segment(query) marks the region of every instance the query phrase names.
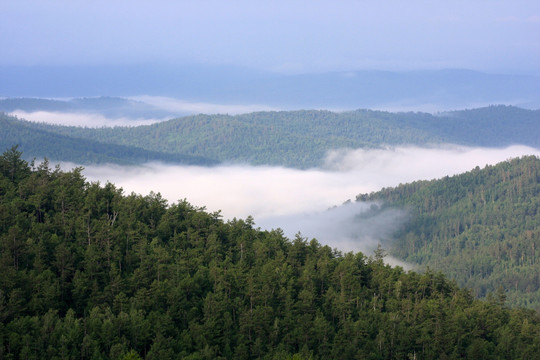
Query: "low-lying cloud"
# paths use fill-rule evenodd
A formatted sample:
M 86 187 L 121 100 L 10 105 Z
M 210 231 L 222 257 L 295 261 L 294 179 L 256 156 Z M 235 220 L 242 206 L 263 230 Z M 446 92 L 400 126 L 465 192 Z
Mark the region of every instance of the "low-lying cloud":
M 90 180 L 110 181 L 121 187 L 126 191 L 146 194 L 152 191 L 159 192 L 172 203 L 185 198 L 195 206 L 206 206 L 209 211 L 221 210 L 225 219 L 242 218 L 252 215 L 255 219 L 279 215 L 287 215 L 328 208 L 352 197 L 364 189 L 360 182 L 353 181 L 344 173 L 314 169 L 304 171 L 290 168 L 259 166 L 232 165 L 212 167 L 190 166 L 174 166 L 157 163 L 151 163 L 141 166 L 87 166 L 84 173 Z
M 148 125 L 166 120 L 169 118 L 159 119 L 137 118 L 122 117 L 114 118 L 110 118 L 98 113 L 60 112 L 39 111 L 31 112 L 17 110 L 9 114 L 19 118 L 34 122 L 50 124 L 55 125 L 74 126 L 94 128 L 124 126 L 133 126 Z
M 155 107 L 161 109 L 180 114 L 225 114 L 234 115 L 254 112 L 257 111 L 272 111 L 277 109 L 266 105 L 254 104 L 249 105 L 235 104 L 220 104 L 201 102 L 192 102 L 168 97 L 143 95 L 139 96 L 130 97 L 130 99 L 146 103 Z
M 221 210 L 224 219 L 254 217 L 256 226 L 266 229 L 281 227 L 289 238 L 298 232 L 309 238 L 316 237 L 320 242 L 345 251 L 370 251 L 377 243 L 386 241 L 392 229 L 403 221 L 403 213 L 382 213 L 365 221 L 358 220 L 357 216 L 365 210 L 365 205 L 355 204 L 327 211 L 333 207 L 339 205 L 361 193 L 366 193 L 412 181 L 437 178 L 466 172 L 477 166 L 481 167 L 524 155 L 540 155 L 540 150 L 522 146 L 514 146 L 502 149 L 474 148 L 448 146 L 440 148 L 399 147 L 390 149 L 344 150 L 329 152 L 323 168 L 301 170 L 279 167 L 230 165 L 213 167 L 177 166 L 154 163 L 137 166 L 87 166 L 83 172 L 89 181 L 111 182 L 124 189 L 126 193 L 134 192 L 147 195 L 150 191 L 159 192 L 171 203 L 184 199 L 196 206 L 205 206 L 209 212 Z
M 447 144 L 435 147 L 425 148 L 413 146 L 378 149 L 345 149 L 330 151 L 324 161 L 324 168 L 335 172 L 353 174 L 359 176 L 364 184 L 368 184 L 372 191 L 385 187 L 418 180 L 429 180 L 454 175 L 468 171 L 477 166 L 482 167 L 525 155 L 540 155 L 540 150 L 525 146 L 517 145 L 504 148 L 474 148 Z
M 132 127 L 130 126 L 150 125 L 159 122 L 165 121 L 177 117 L 204 113 L 205 114 L 227 114 L 234 115 L 254 112 L 257 111 L 271 111 L 279 109 L 264 105 L 253 104 L 249 105 L 235 104 L 220 104 L 201 102 L 195 102 L 167 97 L 142 95 L 126 98 L 141 103 L 141 106 L 147 106 L 149 114 L 153 115 L 138 117 L 134 117 L 128 112 L 113 108 L 118 114 L 112 117 L 105 114 L 112 109 L 106 108 L 98 108 L 89 110 L 73 111 L 69 112 L 40 110 L 36 111 L 14 110 L 9 114 L 19 118 L 34 122 L 57 125 L 87 127 L 92 128 L 125 126 Z M 155 113 L 169 114 L 164 117 Z
M 370 255 L 379 243 L 385 246 L 391 245 L 393 235 L 408 218 L 407 213 L 401 210 L 391 209 L 380 210 L 380 204 L 371 202 L 348 202 L 340 206 L 336 206 L 323 211 L 316 211 L 296 214 L 262 218 L 257 224 L 262 228 L 267 229 L 280 228 L 288 238 L 292 239 L 297 235 L 309 240 L 315 237 L 321 244 L 328 244 L 342 252 L 355 251 L 361 251 L 365 254 Z M 409 267 L 403 262 L 399 262 L 395 259 L 390 259 L 391 264 Z

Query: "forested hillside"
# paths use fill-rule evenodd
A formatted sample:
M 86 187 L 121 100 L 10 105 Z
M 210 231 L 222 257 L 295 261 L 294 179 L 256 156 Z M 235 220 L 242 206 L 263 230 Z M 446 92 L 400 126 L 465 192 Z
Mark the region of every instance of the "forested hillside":
M 497 147 L 519 144 L 540 147 L 540 111 L 526 110 L 514 107 L 494 106 L 488 108 L 432 115 L 425 113 L 392 113 L 379 111 L 361 110 L 346 112 L 317 111 L 313 110 L 270 112 L 259 112 L 235 116 L 223 115 L 201 115 L 184 117 L 147 126 L 104 128 L 97 129 L 55 126 L 27 123 L 28 128 L 60 134 L 69 138 L 91 140 L 105 147 L 112 145 L 122 145 L 163 154 L 201 157 L 227 162 L 276 165 L 303 168 L 321 165 L 328 151 L 343 148 L 363 148 L 390 145 L 428 145 L 444 143 L 451 143 L 464 145 Z
M 393 254 L 407 261 L 445 273 L 460 285 L 473 289 L 476 296 L 483 297 L 501 286 L 507 294 L 509 304 L 540 309 L 540 158 L 530 156 L 504 162 L 497 165 L 478 168 L 464 174 L 431 181 L 420 181 L 382 190 L 376 193 L 359 195 L 357 199 L 361 201 L 383 200 L 384 204 L 381 208 L 398 207 L 408 209 L 411 219 L 400 234 L 392 250 Z
M 256 229 L 252 219 L 223 222 L 218 213 L 209 213 L 184 201 L 169 205 L 157 194 L 142 195 L 126 194 L 112 184 L 87 183 L 79 168 L 66 173 L 45 163 L 33 167 L 23 160 L 15 147 L 0 156 L 0 319 L 0 358 L 13 359 L 139 359 L 309 359 L 349 358 L 366 359 L 537 359 L 540 355 L 540 317 L 535 311 L 504 307 L 505 293 L 497 292 L 486 301 L 479 301 L 439 273 L 408 273 L 383 263 L 383 252 L 380 248 L 373 257 L 352 253 L 344 254 L 303 238 L 286 239 L 280 230 L 264 231 Z
M 151 161 L 159 161 L 175 163 L 207 165 L 217 164 L 217 161 L 201 157 L 178 154 L 171 154 L 153 151 L 127 145 L 106 144 L 90 139 L 84 139 L 51 132 L 46 126 L 42 129 L 36 128 L 36 124 L 19 120 L 0 112 L 0 145 L 2 149 L 8 148 L 17 143 L 20 149 L 26 153 L 28 158 L 46 158 L 72 162 L 80 164 L 112 163 L 121 164 L 138 164 Z

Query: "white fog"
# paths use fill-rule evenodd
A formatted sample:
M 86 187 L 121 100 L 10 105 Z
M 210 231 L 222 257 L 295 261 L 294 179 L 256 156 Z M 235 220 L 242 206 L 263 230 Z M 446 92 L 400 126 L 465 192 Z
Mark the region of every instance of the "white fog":
M 19 118 L 33 122 L 50 124 L 53 125 L 74 126 L 94 128 L 124 126 L 135 126 L 148 125 L 170 119 L 166 118 L 157 119 L 121 117 L 115 118 L 107 117 L 98 113 L 61 112 L 39 111 L 29 112 L 18 110 L 10 113 L 10 114 Z
M 171 115 L 163 117 L 133 117 L 129 108 L 123 109 L 124 110 L 115 108 L 121 115 L 114 117 L 108 116 L 101 112 L 108 110 L 106 108 L 100 110 L 96 109 L 88 112 L 82 111 L 71 112 L 59 111 L 49 111 L 43 110 L 35 111 L 15 110 L 10 112 L 10 115 L 33 122 L 67 126 L 76 126 L 92 128 L 124 126 L 134 126 L 147 125 L 172 119 L 176 117 L 197 114 L 224 114 L 235 115 L 260 111 L 271 111 L 279 109 L 264 105 L 219 104 L 215 103 L 190 101 L 160 96 L 149 96 L 145 95 L 126 98 L 143 104 L 156 112 L 164 112 Z
M 397 212 L 380 214 L 381 218 L 372 218 L 367 222 L 352 222 L 354 217 L 365 209 L 365 205 L 353 204 L 339 210 L 326 210 L 343 203 L 361 193 L 366 193 L 412 181 L 450 176 L 519 156 L 531 154 L 540 156 L 540 150 L 522 146 L 497 149 L 448 146 L 435 148 L 403 147 L 385 149 L 355 150 L 343 150 L 330 152 L 326 159 L 324 168 L 301 170 L 279 167 L 236 165 L 226 165 L 213 167 L 183 166 L 151 163 L 140 166 L 86 166 L 83 173 L 89 181 L 111 182 L 122 188 L 125 193 L 133 192 L 145 195 L 151 191 L 158 192 L 171 204 L 184 199 L 196 206 L 203 207 L 212 212 L 220 210 L 224 219 L 254 217 L 255 225 L 264 229 L 281 228 L 288 237 L 293 238 L 297 232 L 310 239 L 315 237 L 322 243 L 343 251 L 362 251 L 371 253 L 376 244 L 388 240 L 391 231 L 403 221 L 406 215 Z M 61 168 L 68 169 L 74 164 L 63 164 Z

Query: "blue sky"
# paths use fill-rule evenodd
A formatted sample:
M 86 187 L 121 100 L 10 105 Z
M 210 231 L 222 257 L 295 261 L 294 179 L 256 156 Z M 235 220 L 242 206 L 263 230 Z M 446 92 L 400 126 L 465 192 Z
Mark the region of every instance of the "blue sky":
M 540 0 L 425 1 L 421 0 L 335 1 L 300 0 L 274 1 L 169 1 L 165 0 L 145 1 L 124 0 L 104 1 L 33 1 L 0 1 L 0 47 L 2 51 L 0 65 L 67 65 L 156 64 L 181 65 L 185 64 L 232 65 L 289 73 L 298 73 L 368 69 L 399 70 L 461 68 L 500 73 L 540 74 Z

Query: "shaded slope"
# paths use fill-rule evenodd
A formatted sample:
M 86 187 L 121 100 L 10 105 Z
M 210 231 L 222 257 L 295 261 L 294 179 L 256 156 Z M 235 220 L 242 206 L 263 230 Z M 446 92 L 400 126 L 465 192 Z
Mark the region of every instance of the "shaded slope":
M 442 114 L 448 119 L 445 121 L 446 127 L 439 130 L 443 132 L 448 132 L 448 140 L 452 142 L 482 146 L 502 146 L 516 144 L 523 144 L 538 148 L 540 147 L 540 110 L 527 110 L 510 106 L 492 106 L 481 108 L 449 112 Z
M 218 162 L 206 158 L 179 154 L 168 154 L 142 149 L 128 145 L 106 144 L 90 139 L 82 139 L 47 131 L 47 127 L 39 128 L 32 123 L 20 120 L 0 113 L 0 148 L 7 149 L 14 145 L 19 145 L 19 149 L 29 158 L 39 158 L 44 157 L 60 161 L 69 161 L 81 164 L 106 163 L 129 164 L 138 164 L 150 161 L 159 161 L 188 164 L 211 165 Z
M 484 296 L 502 286 L 507 292 L 511 303 L 540 309 L 540 203 L 540 159 L 532 156 L 512 160 L 482 169 L 478 168 L 464 174 L 431 181 L 421 181 L 358 196 L 357 200 L 384 200 L 385 207 L 396 207 L 409 209 L 411 221 L 397 236 L 397 240 L 392 250 L 393 254 L 405 260 L 442 271 L 463 286 L 473 288 L 477 296 Z

